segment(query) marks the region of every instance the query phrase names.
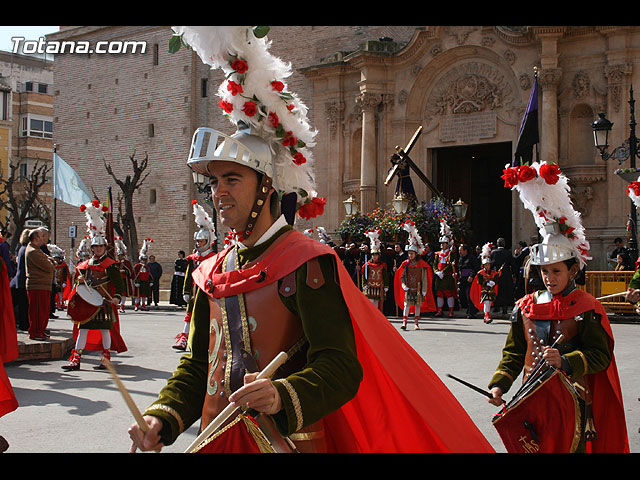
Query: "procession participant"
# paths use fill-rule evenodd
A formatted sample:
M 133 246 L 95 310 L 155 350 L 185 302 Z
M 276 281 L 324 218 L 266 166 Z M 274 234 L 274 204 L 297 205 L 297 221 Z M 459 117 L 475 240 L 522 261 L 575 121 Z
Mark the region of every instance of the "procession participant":
M 123 288 L 122 278 L 116 261 L 107 255 L 107 244 L 102 216 L 103 209 L 98 201 L 95 200 L 79 207 L 86 217 L 92 255 L 90 259 L 83 261 L 76 266 L 74 291 L 68 303 L 67 313 L 74 323 L 73 332 L 75 345 L 67 364 L 60 368 L 69 371 L 80 370 L 81 358 L 84 351 L 102 351 L 102 356 L 99 365 L 93 368 L 100 369 L 106 368 L 105 363 L 111 359 L 111 349 L 119 353 L 128 350 L 120 334 L 118 308 Z M 103 303 L 90 311 L 83 310 L 81 296 L 78 292 L 83 286 L 88 287 L 91 292 L 97 292 Z
M 403 223 L 402 228 L 409 233 L 408 243 L 406 247 L 408 258 L 398 267 L 394 279 L 394 288 L 396 303 L 403 309 L 401 329 L 405 331 L 410 313 L 414 311 L 414 328 L 419 330 L 419 323 L 421 316 L 421 312 L 435 312 L 435 303 L 432 286 L 433 271 L 430 264 L 423 260 L 420 256 L 424 250 L 424 245 L 414 222 L 408 221 Z
M 495 309 L 501 309 L 503 315 L 506 316 L 508 308 L 514 305 L 514 284 L 513 280 L 514 264 L 514 259 L 511 250 L 506 248 L 506 243 L 504 238 L 498 238 L 496 242 L 496 246 L 491 253 L 491 259 L 493 268 L 501 274 L 498 278 L 498 292 L 494 304 Z
M 455 251 L 453 247 L 453 238 L 449 227 L 445 219 L 440 219 L 440 231 L 441 235 L 439 239 L 441 250 L 436 252 L 433 262 L 433 268 L 435 272 L 435 277 L 434 281 L 437 300 L 437 311 L 436 316 L 439 317 L 443 315 L 443 310 L 445 299 L 446 298 L 448 309 L 448 316 L 453 317 L 454 313 L 455 303 L 457 295 L 456 290 L 456 258 Z
M 626 295 L 626 300 L 636 305 L 640 300 L 640 269 L 637 268 L 638 264 L 637 260 L 635 266 L 636 266 L 635 271 L 629 283 Z M 631 182 L 626 189 L 627 195 L 631 200 L 635 204 L 636 208 L 640 208 L 640 176 L 638 180 Z M 640 314 L 640 308 L 636 307 L 636 312 Z M 630 259 L 631 263 L 634 259 Z M 616 239 L 616 245 L 618 240 Z
M 64 260 L 64 251 L 57 246 L 49 243 L 48 247 L 55 262 L 54 283 L 56 291 L 55 299 L 56 303 L 56 309 L 61 310 L 66 310 L 66 301 L 72 289 L 72 284 L 69 267 Z
M 133 291 L 134 299 L 134 310 L 136 311 L 140 310 L 144 311 L 148 310 L 147 306 L 151 303 L 151 286 L 153 282 L 153 278 L 148 263 L 148 257 L 147 255 L 150 244 L 154 242 L 149 238 L 145 238 L 139 254 L 139 261 L 133 266 L 133 280 L 132 280 L 134 287 Z
M 16 327 L 10 290 L 8 272 L 4 261 L 0 257 L 0 418 L 17 409 L 19 405 L 10 381 L 3 364 L 13 361 L 18 357 L 19 353 Z M 5 438 L 0 435 L 0 454 L 8 449 L 9 445 Z
M 181 307 L 186 306 L 187 302 L 184 301 L 183 294 L 183 290 L 188 262 L 186 258 L 186 254 L 182 249 L 178 253 L 178 257 L 174 262 L 174 271 L 171 284 L 170 299 L 170 304 L 177 305 Z
M 382 312 L 384 301 L 389 285 L 389 277 L 386 263 L 382 262 L 380 258 L 381 253 L 380 248 L 381 243 L 379 239 L 380 231 L 373 230 L 369 230 L 364 233 L 370 239 L 371 245 L 370 249 L 371 259 L 364 264 L 360 273 L 362 278 L 363 292 L 368 299 Z
M 118 263 L 118 267 L 122 278 L 123 288 L 119 309 L 120 313 L 125 313 L 126 299 L 134 295 L 133 279 L 134 275 L 134 269 L 127 255 L 127 248 L 122 239 L 122 237 L 115 237 L 114 241 L 116 249 L 116 254 Z
M 530 261 L 539 270 L 546 289 L 527 294 L 517 302 L 511 317 L 511 328 L 504 347 L 502 359 L 489 384 L 492 395 L 490 403 L 500 406 L 503 397 L 523 369 L 523 384 L 531 403 L 524 403 L 510 411 L 508 404 L 494 421 L 494 426 L 504 425 L 501 435 L 509 451 L 521 451 L 520 447 L 546 452 L 629 452 L 623 401 L 614 353 L 614 339 L 606 311 L 594 297 L 576 287 L 574 279 L 589 259 L 589 247 L 579 213 L 573 208 L 567 179 L 555 164 L 533 162 L 520 177 L 517 173 L 524 166 L 506 168 L 504 174 L 505 186 L 518 190 L 523 203 L 532 213 L 543 240 L 531 248 Z M 552 379 L 567 387 L 555 391 L 553 382 L 542 382 L 550 374 Z M 509 417 L 514 417 L 518 422 L 509 423 Z M 525 424 L 520 420 L 522 415 L 527 416 Z
M 183 300 L 187 305 L 183 326 L 183 330 L 176 337 L 176 341 L 172 348 L 183 351 L 186 350 L 194 302 L 198 287 L 194 284 L 192 275 L 195 269 L 205 260 L 215 255 L 214 246 L 217 238 L 215 229 L 215 225 L 211 217 L 197 201 L 193 199 L 192 204 L 195 222 L 199 229 L 194 235 L 195 248 L 193 253 L 187 256 L 187 264 L 182 289 Z
M 498 290 L 497 281 L 500 273 L 492 268 L 492 259 L 491 254 L 493 245 L 488 242 L 483 247 L 481 255 L 482 261 L 482 268 L 477 274 L 472 285 L 470 297 L 476 308 L 484 312 L 484 323 L 488 324 L 492 322 L 491 313 L 491 309 L 492 305 L 495 300 Z
M 189 339 L 190 348 L 156 402 L 144 412 L 149 429 L 144 434 L 136 422 L 128 429 L 136 447 L 153 451 L 169 443 L 199 418 L 205 434 L 209 423 L 228 407 L 242 406 L 241 412 L 195 448 L 201 452 L 241 452 L 274 451 L 267 440 L 289 437 L 299 451 L 493 451 L 448 389 L 350 280 L 333 249 L 291 228 L 296 214 L 306 220 L 323 212 L 325 202 L 315 192 L 311 153 L 304 145 L 313 142 L 313 133 L 304 120 L 306 109 L 281 81 L 288 76 L 290 67 L 267 54 L 266 38 L 256 38 L 252 27 L 174 27 L 204 61 L 226 66 L 231 54 L 234 68 L 245 72 L 241 78 L 234 71 L 225 77 L 223 86 L 242 80 L 246 96 L 259 104 L 258 110 L 235 108 L 233 100 L 243 105 L 247 100 L 220 89 L 229 116 L 240 129 L 231 137 L 204 127 L 195 132 L 188 166 L 211 179 L 213 201 L 222 223 L 237 233 L 237 242 L 201 264 L 193 275 L 198 286 Z M 282 129 L 301 140 L 284 140 L 265 125 L 269 117 L 247 116 L 247 112 L 274 112 Z M 257 374 L 281 351 L 288 351 L 288 361 L 270 378 L 255 380 Z M 270 82 L 277 82 L 275 104 L 269 102 Z M 361 417 L 364 411 L 375 411 L 376 422 Z M 252 75 L 270 79 L 266 82 L 257 81 Z M 200 143 L 209 135 L 208 149 Z
M 475 253 L 471 251 L 471 247 L 467 244 L 459 245 L 459 270 L 460 274 L 459 281 L 459 289 L 461 294 L 461 298 L 465 300 L 466 304 L 466 308 L 467 318 L 474 318 L 478 310 L 470 297 L 471 288 L 477 273 L 480 269 L 480 266 Z

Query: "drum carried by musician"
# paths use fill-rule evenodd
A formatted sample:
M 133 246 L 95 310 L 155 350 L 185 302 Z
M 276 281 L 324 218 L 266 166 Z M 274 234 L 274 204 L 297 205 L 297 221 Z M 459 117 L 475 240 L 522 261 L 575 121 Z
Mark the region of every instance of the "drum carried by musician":
M 120 352 L 127 350 L 119 331 L 118 309 L 123 291 L 123 281 L 116 261 L 107 255 L 107 242 L 104 231 L 103 209 L 98 200 L 81 206 L 81 210 L 87 217 L 92 257 L 76 265 L 75 286 L 68 304 L 67 312 L 74 323 L 73 333 L 76 340 L 75 347 L 72 351 L 68 363 L 60 368 L 68 371 L 79 370 L 81 355 L 85 349 L 102 351 L 102 359 L 96 368 L 103 369 L 106 361 L 110 360 L 110 350 Z
M 489 402 L 503 408 L 492 420 L 508 452 L 629 452 L 623 402 L 613 349 L 614 341 L 610 324 L 603 306 L 591 295 L 576 287 L 575 279 L 588 260 L 589 244 L 585 237 L 579 213 L 572 208 L 567 179 L 556 165 L 535 162 L 530 166 L 511 167 L 505 170 L 505 186 L 518 190 L 525 207 L 531 210 L 543 240 L 532 248 L 530 260 L 534 268 L 538 268 L 546 289 L 529 293 L 517 302 L 511 317 L 511 328 L 503 350 L 503 357 L 489 384 L 491 395 Z M 523 384 L 507 404 L 501 398 L 510 388 L 523 370 Z M 517 176 L 509 169 L 532 169 L 529 175 Z

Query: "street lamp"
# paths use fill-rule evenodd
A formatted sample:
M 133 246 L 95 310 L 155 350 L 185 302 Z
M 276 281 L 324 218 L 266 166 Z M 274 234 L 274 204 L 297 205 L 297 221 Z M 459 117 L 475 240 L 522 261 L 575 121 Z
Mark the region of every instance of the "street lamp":
M 351 195 L 347 200 L 343 201 L 343 202 L 346 212 L 348 218 L 357 214 L 359 208 L 357 200 Z
M 392 204 L 394 209 L 397 213 L 402 215 L 406 213 L 409 207 L 409 198 L 401 191 L 393 197 Z
M 459 221 L 464 221 L 466 218 L 468 210 L 468 204 L 464 202 L 460 198 L 453 206 L 455 214 Z
M 635 130 L 636 125 L 635 116 L 635 101 L 633 95 L 633 87 L 630 85 L 630 95 L 629 99 L 630 111 L 630 134 L 628 139 L 624 143 L 613 150 L 611 154 L 607 153 L 608 145 L 608 134 L 614 124 L 607 119 L 603 113 L 599 114 L 599 119 L 592 123 L 595 145 L 600 151 L 602 159 L 606 161 L 610 158 L 616 158 L 620 164 L 629 159 L 631 174 L 638 175 L 635 171 L 636 167 L 636 158 L 638 155 L 638 141 Z M 636 208 L 634 203 L 630 200 L 630 205 L 629 224 L 630 228 L 629 251 L 631 258 L 634 259 L 638 257 L 638 249 L 636 223 Z

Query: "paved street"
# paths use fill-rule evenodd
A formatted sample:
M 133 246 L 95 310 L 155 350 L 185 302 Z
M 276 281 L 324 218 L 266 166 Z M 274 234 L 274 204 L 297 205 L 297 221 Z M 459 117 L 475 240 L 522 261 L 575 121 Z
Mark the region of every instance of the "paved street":
M 83 357 L 82 371 L 66 372 L 60 368 L 67 359 L 13 363 L 6 366 L 20 405 L 17 410 L 0 418 L 0 434 L 8 440 L 10 447 L 7 453 L 120 453 L 128 451 L 130 445 L 127 430 L 133 419 L 124 401 L 107 371 L 98 371 L 91 368 L 99 363 L 99 352 L 90 352 Z M 420 354 L 450 389 L 497 452 L 504 452 L 504 448 L 490 420 L 497 409 L 487 403 L 484 397 L 447 377 L 448 373 L 485 388 L 500 358 L 500 352 L 508 331 L 508 323 L 503 319 L 486 326 L 480 319 L 424 319 L 420 330 L 399 331 L 409 344 Z M 177 364 L 180 353 L 172 349 L 175 335 L 181 330 L 184 311 L 173 310 L 169 307 L 162 310 L 145 312 L 129 311 L 121 317 L 121 330 L 129 351 L 113 356 L 112 361 L 134 400 L 141 410 L 151 403 Z M 614 323 L 613 329 L 616 340 L 616 356 L 623 390 L 631 451 L 640 453 L 640 401 L 640 371 L 636 352 L 640 337 L 640 323 Z M 196 426 L 192 426 L 174 445 L 165 448 L 163 452 L 182 452 L 196 436 Z M 71 331 L 71 321 L 62 317 L 50 323 L 51 332 Z M 400 321 L 392 317 L 391 322 L 399 328 Z

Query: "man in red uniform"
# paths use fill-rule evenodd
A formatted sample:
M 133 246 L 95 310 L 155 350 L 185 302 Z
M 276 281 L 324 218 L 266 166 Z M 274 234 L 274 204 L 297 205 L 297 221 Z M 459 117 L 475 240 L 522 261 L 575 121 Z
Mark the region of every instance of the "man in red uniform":
M 386 263 L 380 260 L 380 243 L 378 231 L 369 231 L 365 234 L 370 238 L 371 244 L 370 251 L 371 257 L 362 267 L 361 272 L 363 291 L 365 294 L 380 311 L 383 311 L 384 299 L 388 290 L 389 282 L 389 277 Z
M 147 254 L 149 246 L 152 240 L 146 238 L 143 242 L 139 257 L 139 262 L 134 265 L 133 271 L 134 299 L 135 304 L 134 309 L 136 311 L 141 310 L 145 311 L 148 310 L 147 306 L 150 302 L 151 294 L 151 283 L 153 282 L 153 278 L 151 274 L 150 268 L 147 264 L 148 260 Z

